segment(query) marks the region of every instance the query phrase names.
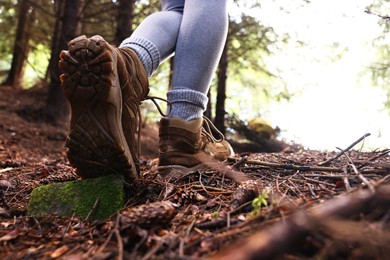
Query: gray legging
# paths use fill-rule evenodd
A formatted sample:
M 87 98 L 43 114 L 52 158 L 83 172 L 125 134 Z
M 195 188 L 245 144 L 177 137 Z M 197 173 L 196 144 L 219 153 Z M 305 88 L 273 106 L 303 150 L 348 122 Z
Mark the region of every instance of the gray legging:
M 159 64 L 175 52 L 172 83 L 172 91 L 168 92 L 167 96 L 172 105 L 171 117 L 178 117 L 188 121 L 201 116 L 206 107 L 207 101 L 206 95 L 223 49 L 227 33 L 228 17 L 226 0 L 161 0 L 162 11 L 152 14 L 144 20 L 129 38 L 124 40 L 120 47 L 130 47 L 137 53 L 150 77 L 157 68 Z

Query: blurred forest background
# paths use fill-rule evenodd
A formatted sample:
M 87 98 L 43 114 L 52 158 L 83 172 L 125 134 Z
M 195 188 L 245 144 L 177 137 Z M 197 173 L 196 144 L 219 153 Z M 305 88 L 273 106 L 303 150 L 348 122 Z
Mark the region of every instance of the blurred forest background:
M 390 36 L 390 0 L 355 1 L 297 0 L 286 1 L 282 0 L 261 1 L 253 0 L 236 0 L 230 2 L 230 23 L 227 41 L 210 93 L 210 103 L 207 114 L 222 132 L 232 131 L 227 122 L 236 122 L 247 124 L 252 120 L 261 118 L 269 120 L 273 130 L 280 126 L 282 137 L 303 142 L 316 148 L 324 148 L 320 145 L 309 141 L 326 140 L 327 144 L 340 145 L 332 133 L 342 139 L 351 138 L 346 145 L 358 137 L 352 131 L 373 131 L 382 146 L 390 145 L 386 129 L 390 131 Z M 67 1 L 45 0 L 1 0 L 0 11 L 0 81 L 3 86 L 12 86 L 15 90 L 36 87 L 47 88 L 49 92 L 43 112 L 47 121 L 66 120 L 69 111 L 60 86 L 58 62 L 59 51 L 67 48 L 67 42 L 80 34 L 90 36 L 98 34 L 110 42 L 117 45 L 130 34 L 145 17 L 160 10 L 159 0 L 79 0 Z M 151 79 L 151 94 L 164 97 L 168 88 L 172 61 L 166 61 Z M 148 121 L 157 121 L 157 113 L 146 105 Z M 374 119 L 368 112 L 368 119 L 363 116 L 366 110 L 382 116 Z M 374 124 L 364 123 L 369 119 L 376 120 Z M 362 129 L 354 126 L 359 122 Z M 336 117 L 346 121 L 338 122 Z M 268 131 L 264 127 L 260 131 Z

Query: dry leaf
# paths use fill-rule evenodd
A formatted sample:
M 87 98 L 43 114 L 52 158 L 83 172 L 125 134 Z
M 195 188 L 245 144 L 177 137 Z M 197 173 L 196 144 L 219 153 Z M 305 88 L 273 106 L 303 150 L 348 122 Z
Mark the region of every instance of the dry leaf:
M 20 229 L 16 229 L 14 230 L 13 230 L 7 234 L 0 238 L 0 241 L 9 241 L 14 239 L 18 237 L 20 233 L 19 230 Z

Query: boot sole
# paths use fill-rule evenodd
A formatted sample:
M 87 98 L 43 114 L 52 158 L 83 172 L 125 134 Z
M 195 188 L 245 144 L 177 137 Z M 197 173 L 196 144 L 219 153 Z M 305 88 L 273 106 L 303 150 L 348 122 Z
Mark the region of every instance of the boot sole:
M 66 144 L 67 150 L 67 156 L 70 162 L 77 170 L 78 175 L 87 178 L 116 173 L 123 174 L 126 178 L 135 179 L 139 177 L 136 170 L 132 156 L 123 133 L 121 120 L 122 106 L 122 96 L 116 68 L 117 60 L 117 54 L 109 49 L 108 44 L 102 37 L 95 36 L 88 39 L 83 35 L 69 42 L 69 51 L 61 51 L 59 67 L 65 71 L 60 77 L 65 95 L 71 105 L 71 118 L 70 129 Z

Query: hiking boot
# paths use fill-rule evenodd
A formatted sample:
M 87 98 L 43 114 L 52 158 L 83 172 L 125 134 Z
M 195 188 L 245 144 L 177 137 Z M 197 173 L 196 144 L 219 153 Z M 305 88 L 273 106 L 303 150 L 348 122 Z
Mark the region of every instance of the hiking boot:
M 119 76 L 121 84 L 123 105 L 122 110 L 122 125 L 124 134 L 132 156 L 138 175 L 140 171 L 139 157 L 140 153 L 140 138 L 141 116 L 140 108 L 141 102 L 147 98 L 149 91 L 148 75 L 143 66 L 136 53 L 129 48 L 118 48 L 118 49 L 122 56 L 126 69 L 120 71 Z M 149 98 L 153 100 L 153 97 Z
M 164 177 L 168 176 L 172 170 L 175 170 L 175 174 L 184 174 L 209 167 L 212 164 L 219 161 L 223 161 L 234 155 L 233 150 L 229 143 L 225 140 L 223 135 L 215 127 L 208 118 L 204 117 L 187 122 L 178 118 L 162 118 L 160 122 L 160 131 L 159 135 L 160 139 L 159 147 L 160 151 L 159 164 L 158 170 L 160 175 Z M 218 134 L 221 139 L 216 139 L 211 132 L 213 131 Z
M 134 53 L 130 50 L 119 49 L 109 44 L 100 36 L 94 36 L 90 38 L 81 35 L 68 43 L 69 50 L 61 52 L 59 65 L 65 72 L 60 76 L 65 95 L 71 106 L 71 116 L 70 129 L 66 144 L 68 160 L 77 170 L 77 174 L 85 178 L 96 177 L 113 173 L 122 174 L 128 179 L 136 179 L 139 175 L 136 164 L 138 163 L 135 140 L 136 124 L 139 113 L 139 105 L 148 92 L 147 76 L 142 65 Z M 131 135 L 125 138 L 123 127 Z

